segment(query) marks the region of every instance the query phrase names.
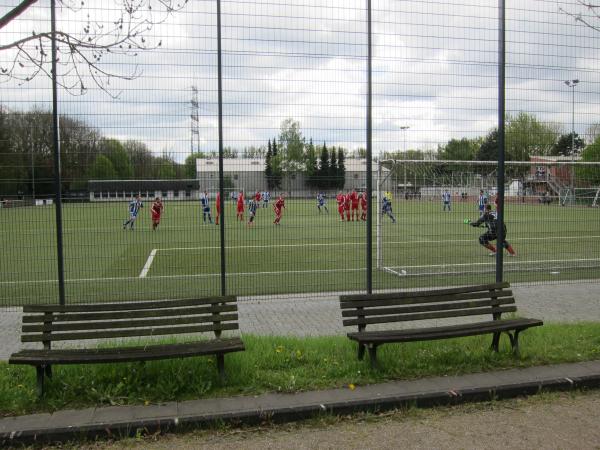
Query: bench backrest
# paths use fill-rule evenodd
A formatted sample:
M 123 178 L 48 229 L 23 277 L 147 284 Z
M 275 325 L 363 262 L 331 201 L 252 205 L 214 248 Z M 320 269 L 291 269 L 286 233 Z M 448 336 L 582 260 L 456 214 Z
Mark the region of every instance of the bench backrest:
M 500 319 L 502 313 L 517 312 L 514 298 L 507 282 L 492 284 L 437 290 L 368 294 L 346 295 L 340 296 L 340 306 L 342 310 L 343 326 L 357 325 L 360 332 L 369 324 L 386 323 L 483 315 L 492 315 L 494 320 Z
M 168 300 L 126 303 L 84 304 L 62 306 L 56 305 L 31 305 L 23 307 L 22 342 L 42 342 L 46 348 L 50 348 L 50 341 L 60 341 L 170 335 L 190 333 L 214 332 L 218 338 L 222 331 L 239 329 L 237 309 L 237 300 L 235 296 L 225 296 L 207 298 L 176 300 Z

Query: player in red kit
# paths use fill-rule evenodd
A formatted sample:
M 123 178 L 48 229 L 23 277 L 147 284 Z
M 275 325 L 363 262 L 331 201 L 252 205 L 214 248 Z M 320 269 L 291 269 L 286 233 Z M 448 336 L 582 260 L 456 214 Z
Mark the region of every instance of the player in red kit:
M 257 203 L 257 204 L 261 202 L 262 197 L 261 193 L 258 191 L 257 191 L 254 198 Z
M 239 194 L 237 200 L 237 218 L 241 221 L 243 221 L 244 205 L 244 198 L 243 191 L 239 191 Z
M 351 198 L 350 194 L 346 194 L 344 197 L 344 208 L 346 216 L 346 221 L 350 221 L 351 211 Z
M 361 215 L 361 219 L 362 221 L 366 221 L 367 215 L 367 210 L 368 206 L 367 199 L 367 193 L 365 190 L 360 197 L 360 204 L 362 212 Z
M 155 231 L 159 224 L 164 207 L 159 197 L 156 197 L 155 201 L 152 206 L 151 209 L 152 226 L 152 230 Z
M 220 204 L 220 191 L 217 191 L 216 198 L 216 225 L 219 225 L 219 219 L 221 211 Z
M 274 204 L 274 209 L 276 217 L 273 223 L 277 225 L 280 225 L 280 221 L 282 216 L 282 211 L 285 206 L 284 194 L 281 194 L 277 199 Z
M 352 189 L 354 190 L 349 194 L 351 203 L 351 215 L 352 221 L 354 221 L 356 216 L 356 221 L 360 220 L 359 219 L 358 215 L 359 201 L 359 197 L 356 191 L 357 190 Z
M 336 197 L 336 200 L 338 208 L 338 212 L 342 222 L 344 219 L 344 208 L 345 196 L 340 191 Z

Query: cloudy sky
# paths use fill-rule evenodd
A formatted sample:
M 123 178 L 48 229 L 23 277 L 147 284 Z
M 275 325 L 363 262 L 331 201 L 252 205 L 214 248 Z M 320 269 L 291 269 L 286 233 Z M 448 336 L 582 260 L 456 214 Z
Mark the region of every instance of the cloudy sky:
M 366 147 L 367 43 L 366 0 L 223 0 L 222 9 L 224 145 L 237 148 L 265 145 L 267 140 L 278 135 L 281 122 L 288 117 L 299 121 L 304 136 L 322 144 L 339 145 L 351 150 Z M 483 136 L 497 123 L 498 2 L 489 0 L 372 0 L 373 58 L 373 150 L 434 149 L 451 138 Z M 148 42 L 162 41 L 161 48 L 131 56 L 116 56 L 104 59 L 108 71 L 124 75 L 140 70 L 142 75 L 131 81 L 111 79 L 111 92 L 121 94 L 115 99 L 95 87 L 86 72 L 82 72 L 88 91 L 82 97 L 59 92 L 60 113 L 75 116 L 111 137 L 144 141 L 156 153 L 168 151 L 182 161 L 190 151 L 192 86 L 198 87 L 199 145 L 201 152 L 218 149 L 217 114 L 216 1 L 194 0 L 181 11 L 147 33 Z M 507 76 L 506 107 L 509 114 L 524 111 L 535 114 L 540 120 L 561 124 L 568 133 L 571 127 L 572 90 L 563 83 L 569 78 L 582 80 L 575 90 L 575 129 L 582 134 L 590 124 L 600 122 L 600 33 L 569 16 L 566 11 L 600 25 L 577 1 L 507 0 Z M 41 76 L 26 84 L 0 78 L 0 102 L 12 109 L 51 105 L 50 81 Z M 89 0 L 77 13 L 64 8 L 58 11 L 59 29 L 81 32 L 89 14 L 95 21 L 108 24 L 120 15 L 119 0 Z M 49 0 L 41 0 L 0 33 L 0 46 L 30 33 L 49 29 Z M 13 6 L 16 0 L 0 0 L 0 17 Z M 0 65 L 6 66 L 12 57 L 10 51 L 0 52 Z

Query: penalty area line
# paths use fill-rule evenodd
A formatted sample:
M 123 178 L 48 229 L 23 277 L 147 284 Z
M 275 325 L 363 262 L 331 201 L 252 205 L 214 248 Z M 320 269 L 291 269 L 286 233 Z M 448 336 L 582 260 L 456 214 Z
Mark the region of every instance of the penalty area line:
M 140 273 L 139 278 L 145 278 L 151 266 L 158 249 L 152 249 L 144 266 L 141 272 Z

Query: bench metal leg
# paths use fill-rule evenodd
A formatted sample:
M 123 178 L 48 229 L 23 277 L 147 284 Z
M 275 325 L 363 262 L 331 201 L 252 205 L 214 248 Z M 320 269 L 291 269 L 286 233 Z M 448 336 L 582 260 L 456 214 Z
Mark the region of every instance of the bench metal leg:
M 52 379 L 52 366 L 50 365 L 46 365 L 44 371 L 47 378 L 48 376 L 48 379 Z
M 36 366 L 37 384 L 37 393 L 38 397 L 42 397 L 44 393 L 44 372 L 45 370 L 43 366 Z
M 514 356 L 519 356 L 519 347 L 518 338 L 520 330 L 515 330 L 513 335 L 511 335 L 510 332 L 506 332 L 509 336 Z
M 371 368 L 375 369 L 378 368 L 378 365 L 376 357 L 377 346 L 373 344 L 368 344 L 367 347 L 369 355 L 370 362 Z
M 500 335 L 501 333 L 497 332 L 499 333 L 493 333 L 493 337 L 492 341 L 491 348 L 493 351 L 498 352 L 499 350 L 499 345 Z
M 358 360 L 363 360 L 365 352 L 365 345 L 360 343 L 358 343 Z
M 218 354 L 216 355 L 217 367 L 220 379 L 223 383 L 226 379 L 224 367 L 224 354 Z

